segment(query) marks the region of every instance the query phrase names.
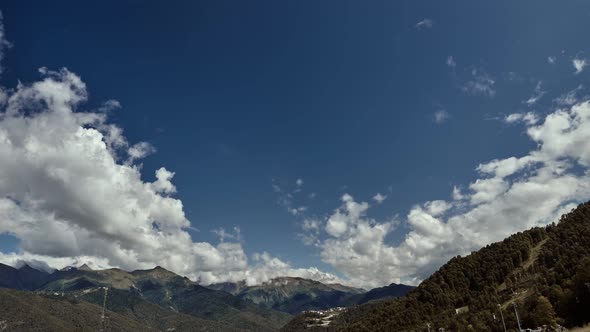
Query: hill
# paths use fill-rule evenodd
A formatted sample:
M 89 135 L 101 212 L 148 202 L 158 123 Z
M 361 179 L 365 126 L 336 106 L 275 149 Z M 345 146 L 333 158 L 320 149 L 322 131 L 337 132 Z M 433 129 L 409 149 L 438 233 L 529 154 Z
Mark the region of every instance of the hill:
M 544 324 L 548 325 L 561 324 L 569 327 L 582 325 L 590 321 L 590 230 L 590 203 L 585 203 L 560 218 L 559 223 L 515 234 L 500 242 L 489 245 L 465 257 L 456 256 L 403 298 L 366 304 L 346 310 L 333 318 L 329 326 L 316 326 L 310 330 L 361 331 L 423 331 L 429 323 L 433 331 L 443 328 L 449 331 L 503 331 L 502 323 L 498 318 L 501 309 L 507 327 L 514 329 L 517 325 L 512 303 L 516 304 L 524 328 L 534 328 Z M 284 327 L 282 331 L 301 331 L 318 319 L 317 314 L 309 313 L 297 317 Z
M 76 300 L 72 298 L 44 296 L 33 293 L 9 289 L 0 289 L 0 330 L 13 331 L 98 331 L 102 326 L 102 308 L 96 305 Z M 108 325 L 112 330 L 123 331 L 150 331 L 148 327 L 134 320 L 112 312 L 107 312 L 108 320 Z

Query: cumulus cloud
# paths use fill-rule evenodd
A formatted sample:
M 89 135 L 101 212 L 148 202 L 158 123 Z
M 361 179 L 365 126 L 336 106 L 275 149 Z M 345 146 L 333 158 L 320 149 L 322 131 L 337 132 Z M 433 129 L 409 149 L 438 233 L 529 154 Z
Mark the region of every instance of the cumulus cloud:
M 578 103 L 567 109 L 557 109 L 538 121 L 524 121 L 524 116 L 519 116 L 519 122 L 525 126 L 527 137 L 538 146 L 525 155 L 492 160 L 475 167 L 479 177 L 463 192 L 456 185 L 452 191 L 452 199 L 428 201 L 412 207 L 403 222 L 409 230 L 400 243 L 392 244 L 385 239 L 395 230 L 395 220 L 378 221 L 369 217 L 369 204 L 355 200 L 349 194 L 342 196 L 342 205 L 318 224 L 323 226 L 317 244 L 323 261 L 337 268 L 354 285 L 369 287 L 387 284 L 391 282 L 417 283 L 453 256 L 467 254 L 494 241 L 498 241 L 515 232 L 557 221 L 560 215 L 570 210 L 580 202 L 590 198 L 590 101 Z
M 56 71 L 40 68 L 42 79 L 31 84 L 20 84 L 7 94 L 7 100 L 0 115 L 0 234 L 7 233 L 20 240 L 18 253 L 0 253 L 0 261 L 14 265 L 21 261 L 43 261 L 56 268 L 85 262 L 96 268 L 117 267 L 129 270 L 159 265 L 203 283 L 240 280 L 248 278 L 249 282 L 263 282 L 272 268 L 265 264 L 277 265 L 278 260 L 264 259 L 251 266 L 240 242 L 239 230 L 229 234 L 219 229 L 218 235 L 224 240 L 217 244 L 193 241 L 187 231 L 191 226 L 184 213 L 182 200 L 171 196 L 177 191 L 172 181 L 175 173 L 163 167 L 157 169 L 153 181 L 143 182 L 141 175 L 141 167 L 133 162 L 154 151 L 150 144 L 142 142 L 129 146 L 121 128 L 109 122 L 105 112 L 84 112 L 79 109 L 88 96 L 86 85 L 80 77 L 66 69 Z M 292 270 L 286 262 L 274 273 L 288 273 L 293 272 L 312 277 L 331 278 L 316 269 Z M 129 154 L 129 159 L 122 161 L 119 155 Z
M 415 24 L 415 28 L 419 30 L 432 28 L 433 24 L 434 24 L 433 20 L 426 18 L 420 21 Z
M 558 59 L 554 56 L 550 56 L 547 58 L 547 62 L 550 64 L 555 64 L 557 60 Z
M 574 74 L 580 74 L 585 68 L 588 64 L 588 63 L 587 59 L 584 59 L 576 58 L 572 60 L 572 65 L 574 66 L 575 70 Z
M 462 91 L 468 94 L 475 95 L 479 95 L 488 97 L 492 98 L 495 96 L 496 92 L 494 87 L 495 83 L 495 79 L 488 74 L 483 70 L 474 68 L 471 72 L 472 78 L 462 87 Z

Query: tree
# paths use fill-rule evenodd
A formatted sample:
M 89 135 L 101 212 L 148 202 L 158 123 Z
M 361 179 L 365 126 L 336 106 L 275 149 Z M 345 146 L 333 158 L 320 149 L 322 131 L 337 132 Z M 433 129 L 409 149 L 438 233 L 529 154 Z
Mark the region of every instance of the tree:
M 537 297 L 533 297 L 531 303 L 529 303 L 529 312 L 526 316 L 525 322 L 528 327 L 532 328 L 539 327 L 544 325 L 551 326 L 556 326 L 556 315 L 553 307 L 547 298 L 543 296 L 539 296 Z

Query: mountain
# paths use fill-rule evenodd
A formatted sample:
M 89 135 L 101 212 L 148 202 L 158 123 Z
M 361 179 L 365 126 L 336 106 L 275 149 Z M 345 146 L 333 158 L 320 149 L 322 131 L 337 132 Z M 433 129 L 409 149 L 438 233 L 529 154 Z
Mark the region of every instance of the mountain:
M 101 319 L 102 308 L 96 305 L 75 300 L 70 298 L 43 296 L 38 294 L 10 289 L 0 289 L 0 330 L 5 331 L 89 331 L 99 331 L 103 323 Z M 107 312 L 108 318 L 108 325 L 112 330 L 121 331 L 145 331 L 150 330 L 146 326 L 134 320 L 112 312 Z
M 73 268 L 57 271 L 50 275 L 47 283 L 37 290 L 49 293 L 64 293 L 75 296 L 82 300 L 101 305 L 104 300 L 104 294 L 103 287 L 108 288 L 106 307 L 114 312 L 125 314 L 134 313 L 133 307 L 138 303 L 148 302 L 170 311 L 192 316 L 204 320 L 223 323 L 228 329 L 233 328 L 254 331 L 276 331 L 292 317 L 285 313 L 261 307 L 225 292 L 206 288 L 161 267 L 148 270 L 139 270 L 128 272 L 118 269 L 94 270 Z
M 362 289 L 350 287 L 339 284 L 324 284 L 314 280 L 292 277 L 279 277 L 270 280 L 260 285 L 248 286 L 244 282 L 212 284 L 207 287 L 228 292 L 242 299 L 273 309 L 293 314 L 297 314 L 309 310 L 321 310 L 364 303 L 373 300 L 388 297 L 398 297 L 404 295 L 414 287 L 396 284 L 367 292 Z
M 453 258 L 403 298 L 385 301 L 372 302 L 328 315 L 324 313 L 308 313 L 298 316 L 285 326 L 281 331 L 425 331 L 428 324 L 434 332 L 442 328 L 448 331 L 504 331 L 499 317 L 501 312 L 508 328 L 514 330 L 517 325 L 513 303 L 518 311 L 523 328 L 535 328 L 546 325 L 580 326 L 590 321 L 590 247 L 590 203 L 585 203 L 561 217 L 559 223 L 515 234 L 500 242 L 489 245 L 465 257 L 458 256 Z
M 35 269 L 26 264 L 19 268 L 19 269 L 6 265 L 0 263 L 0 287 L 24 290 L 33 290 L 39 287 L 45 283 L 49 275 L 49 273 Z
M 78 302 L 104 306 L 107 311 L 133 321 L 129 326 L 137 324 L 153 329 L 168 329 L 198 331 L 276 331 L 292 318 L 289 314 L 263 307 L 225 292 L 206 288 L 161 267 L 147 270 L 139 270 L 128 272 L 120 269 L 92 270 L 86 265 L 79 267 L 70 267 L 50 273 L 37 270 L 25 265 L 18 269 L 0 263 L 0 287 L 21 290 L 35 290 L 38 297 L 33 299 L 47 306 L 47 310 L 38 314 L 50 317 L 54 314 L 51 302 L 58 301 L 56 308 L 68 308 L 72 310 L 93 311 L 84 305 L 78 305 Z M 25 292 L 10 293 L 10 297 L 23 297 L 29 299 Z M 64 320 L 55 324 L 66 329 L 72 321 Z M 27 306 L 17 309 L 27 312 L 35 309 Z M 80 313 L 80 317 L 85 317 L 86 313 Z M 17 301 L 18 306 L 24 302 Z
M 104 296 L 103 289 L 87 292 L 86 295 L 93 294 L 101 298 L 100 305 L 83 300 L 78 295 L 70 294 L 64 296 L 49 294 L 26 292 L 9 289 L 0 289 L 0 331 L 101 331 L 173 331 L 178 332 L 191 331 L 215 331 L 244 332 L 248 330 L 235 328 L 219 322 L 204 320 L 191 316 L 171 311 L 137 297 L 128 298 L 118 290 L 108 291 L 112 293 L 108 300 L 109 306 L 119 309 L 113 302 L 116 300 L 127 309 L 116 312 L 106 309 L 103 316 L 102 300 Z
M 372 289 L 367 292 L 358 294 L 350 298 L 353 304 L 363 304 L 372 301 L 379 300 L 383 300 L 391 298 L 398 298 L 404 296 L 416 287 L 400 284 L 391 283 L 390 285 L 382 287 Z

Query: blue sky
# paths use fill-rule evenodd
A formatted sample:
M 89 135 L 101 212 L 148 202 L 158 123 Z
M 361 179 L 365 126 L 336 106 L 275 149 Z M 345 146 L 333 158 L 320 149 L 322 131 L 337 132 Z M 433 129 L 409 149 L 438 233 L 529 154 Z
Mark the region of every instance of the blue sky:
M 6 37 L 12 46 L 4 50 L 2 85 L 11 88 L 38 80 L 40 66 L 55 70 L 65 67 L 80 77 L 88 87 L 88 97 L 81 109 L 97 109 L 107 100 L 117 100 L 121 107 L 108 112 L 109 122 L 121 127 L 129 143 L 148 142 L 157 150 L 140 161 L 142 181 L 153 181 L 153 173 L 162 166 L 175 173 L 173 182 L 192 228 L 187 231 L 195 242 L 217 243 L 219 235 L 211 230 L 240 228 L 240 236 L 223 240 L 239 242 L 247 255 L 266 252 L 298 269 L 313 266 L 347 280 L 355 273 L 321 255 L 333 234 L 324 234 L 331 215 L 346 202 L 345 193 L 372 206 L 362 214 L 372 226 L 393 221 L 384 239 L 384 246 L 399 246 L 416 226 L 407 220 L 414 206 L 436 200 L 452 201 L 453 187 L 466 189 L 481 176 L 475 167 L 490 160 L 525 156 L 541 144 L 527 136 L 525 120 L 506 121 L 508 115 L 532 112 L 541 118 L 561 107 L 556 99 L 581 85 L 588 85 L 587 68 L 575 75 L 574 59 L 581 61 L 590 56 L 584 33 L 590 29 L 590 4 L 584 1 L 394 1 L 179 1 L 168 3 L 137 1 L 104 1 L 93 3 L 8 0 L 0 4 Z M 531 227 L 573 202 L 588 199 L 578 192 L 560 200 L 544 215 L 531 217 L 515 228 Z M 411 275 L 392 274 L 392 281 L 415 282 L 433 270 L 443 259 L 430 261 Z M 306 219 L 320 222 L 316 245 L 302 243 Z M 0 252 L 22 252 L 17 235 L 0 235 Z M 507 235 L 516 229 L 509 228 L 504 232 L 449 251 L 450 255 Z M 358 283 L 371 286 L 386 283 L 368 276 Z M 378 193 L 388 197 L 379 205 L 372 197 Z M 525 102 L 536 93 L 542 97 L 530 105 Z M 456 210 L 468 211 L 471 207 L 455 205 Z M 581 99 L 585 88 L 578 89 Z

